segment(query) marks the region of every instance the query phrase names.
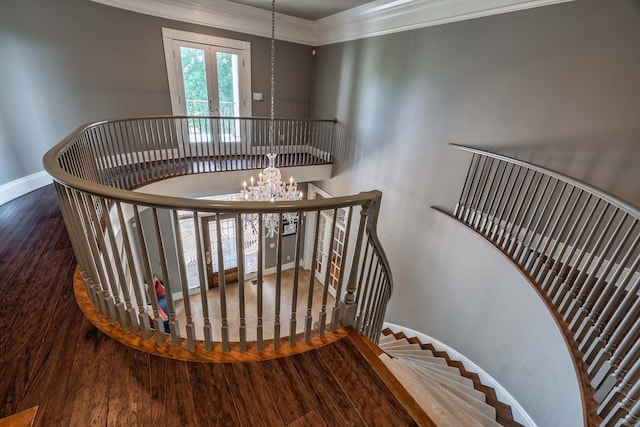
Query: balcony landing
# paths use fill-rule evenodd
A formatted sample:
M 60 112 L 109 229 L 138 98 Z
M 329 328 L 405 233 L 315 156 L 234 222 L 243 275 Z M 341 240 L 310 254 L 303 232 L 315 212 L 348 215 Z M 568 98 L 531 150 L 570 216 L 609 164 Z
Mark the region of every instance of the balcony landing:
M 176 426 L 241 425 L 375 425 L 416 425 L 422 421 L 407 410 L 364 356 L 356 341 L 348 335 L 318 349 L 284 358 L 246 363 L 197 363 L 158 357 L 121 345 L 101 332 L 83 316 L 76 303 L 71 284 L 76 264 L 52 187 L 47 186 L 0 207 L 0 292 L 1 297 L 0 316 L 4 326 L 0 331 L 0 418 L 38 405 L 35 426 L 70 425 L 153 425 Z

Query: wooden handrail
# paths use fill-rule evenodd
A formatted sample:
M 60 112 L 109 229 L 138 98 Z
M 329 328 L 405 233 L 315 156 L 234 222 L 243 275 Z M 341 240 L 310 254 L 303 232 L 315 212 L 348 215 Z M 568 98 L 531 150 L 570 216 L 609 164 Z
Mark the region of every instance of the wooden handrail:
M 640 408 L 632 405 L 640 396 L 640 320 L 640 209 L 635 206 L 591 185 L 551 170 L 482 148 L 450 144 L 473 155 L 461 194 L 452 215 L 493 243 L 519 267 L 534 284 L 563 326 L 578 366 L 585 367 L 582 383 L 592 390 L 586 393 L 585 407 L 590 425 L 599 425 L 598 415 L 606 426 L 637 419 L 640 415 Z M 595 410 L 590 404 L 591 395 L 595 400 Z
M 204 200 L 131 191 L 136 187 L 178 175 L 217 172 L 233 162 L 236 171 L 261 167 L 265 140 L 260 127 L 264 118 L 159 116 L 107 121 L 82 126 L 44 156 L 45 169 L 52 175 L 61 207 L 78 262 L 86 294 L 94 307 L 107 321 L 121 329 L 124 334 L 193 351 L 202 347 L 206 352 L 235 349 L 246 351 L 251 340 L 260 351 L 270 339 L 277 350 L 281 337 L 288 337 L 292 346 L 302 335 L 304 342 L 325 334 L 325 324 L 333 331 L 342 324 L 356 324 L 356 316 L 363 320 L 358 330 L 373 340 L 377 340 L 392 289 L 391 270 L 376 233 L 376 223 L 382 193 L 375 190 L 347 196 L 314 200 L 259 202 Z M 278 148 L 283 156 L 290 156 L 295 167 L 331 161 L 336 120 L 277 119 L 284 137 Z M 262 232 L 262 219 L 275 217 L 281 225 L 284 217 L 299 220 L 294 227 L 295 253 L 282 253 L 286 243 L 281 231 L 275 240 L 277 274 L 273 282 L 275 300 L 263 306 L 268 241 Z M 300 262 L 302 235 L 315 248 L 326 240 L 318 225 L 323 212 L 331 210 L 335 216 L 325 218 L 324 227 L 331 237 L 328 257 L 305 257 L 306 273 Z M 250 306 L 244 264 L 245 245 L 256 243 L 257 249 L 256 306 Z M 226 279 L 227 259 L 234 251 L 237 256 L 239 284 L 234 285 Z M 347 276 L 351 279 L 353 288 L 367 295 L 366 302 L 351 295 L 349 301 L 344 300 L 347 288 L 341 284 Z M 363 278 L 361 266 L 375 261 L 381 270 L 374 278 Z M 306 274 L 309 278 L 307 303 L 303 310 L 296 309 L 307 289 L 299 278 Z M 287 267 L 295 271 L 291 282 L 284 284 L 282 262 L 293 260 Z M 367 255 L 356 258 L 346 247 L 349 240 Z M 199 300 L 188 297 L 192 280 L 199 286 Z M 218 130 L 232 122 L 236 125 L 233 138 Z M 338 282 L 335 302 L 329 300 L 328 289 Z M 306 218 L 315 218 L 316 228 L 302 229 Z M 340 224 L 336 212 L 349 210 L 345 224 Z M 322 286 L 322 298 L 313 298 L 313 287 Z M 239 288 L 237 300 L 228 298 L 233 286 Z M 367 227 L 351 227 L 351 223 L 364 221 L 367 216 Z M 345 245 L 332 244 L 339 233 Z M 226 250 L 225 241 L 233 242 L 236 247 Z M 209 286 L 217 286 L 212 302 Z M 282 295 L 286 286 L 292 286 L 291 294 Z M 295 319 L 297 313 L 305 313 L 304 321 Z M 274 327 L 266 337 L 266 323 Z M 228 307 L 239 305 L 238 315 Z M 315 271 L 325 272 L 315 279 Z M 336 234 L 339 226 L 347 230 Z M 331 277 L 338 270 L 339 278 Z M 236 338 L 234 328 L 240 328 Z

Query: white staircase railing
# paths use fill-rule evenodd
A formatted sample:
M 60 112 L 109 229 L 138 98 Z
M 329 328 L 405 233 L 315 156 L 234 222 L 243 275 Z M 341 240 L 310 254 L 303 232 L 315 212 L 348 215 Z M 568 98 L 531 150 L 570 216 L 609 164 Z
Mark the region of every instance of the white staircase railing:
M 392 287 L 391 271 L 375 231 L 381 193 L 374 191 L 338 198 L 288 202 L 240 202 L 203 200 L 155 195 L 131 191 L 142 185 L 181 175 L 266 167 L 263 154 L 267 151 L 268 119 L 224 117 L 151 117 L 97 123 L 81 128 L 45 155 L 45 169 L 51 174 L 88 296 L 97 310 L 129 334 L 194 351 L 203 347 L 205 352 L 278 348 L 285 337 L 291 345 L 349 324 L 374 341 L 378 339 Z M 277 119 L 275 129 L 278 140 L 279 166 L 301 166 L 332 162 L 335 121 L 293 120 Z M 270 240 L 261 225 L 266 218 L 278 219 L 281 231 Z M 227 275 L 229 251 L 233 256 L 234 276 Z M 293 217 L 296 221 L 286 234 L 281 226 Z M 252 263 L 244 262 L 245 253 L 258 256 Z M 190 222 L 190 234 L 182 231 L 184 221 Z M 323 249 L 329 255 L 327 260 L 317 255 Z M 343 236 L 334 246 L 339 226 Z M 334 218 L 324 224 L 320 231 L 321 218 Z M 194 275 L 199 283 L 189 287 Z M 256 270 L 250 277 L 247 265 Z M 225 220 L 231 229 L 223 232 Z M 245 240 L 246 233 L 257 235 Z
M 471 147 L 452 145 L 474 154 L 461 195 L 452 214 L 491 241 L 524 270 L 539 288 L 556 314 L 567 326 L 568 337 L 575 345 L 576 352 L 585 364 L 597 410 L 604 426 L 637 425 L 640 415 L 640 264 L 640 209 L 589 185 L 561 174 L 500 154 Z

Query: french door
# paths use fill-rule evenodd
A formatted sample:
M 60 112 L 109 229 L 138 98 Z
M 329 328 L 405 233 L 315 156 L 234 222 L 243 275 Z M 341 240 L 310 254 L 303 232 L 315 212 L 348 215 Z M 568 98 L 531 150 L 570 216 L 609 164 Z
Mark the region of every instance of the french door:
M 232 215 L 221 215 L 220 222 L 220 238 L 218 238 L 217 226 L 218 224 L 215 216 L 203 217 L 202 220 L 203 240 L 205 243 L 205 256 L 207 268 L 208 283 L 210 288 L 218 286 L 219 282 L 219 273 L 220 269 L 218 253 L 219 247 L 222 254 L 222 264 L 224 269 L 225 283 L 232 283 L 237 282 L 238 278 L 237 230 L 235 217 Z
M 240 98 L 239 82 L 242 52 L 232 49 L 187 42 L 176 40 L 174 44 L 174 51 L 176 55 L 177 67 L 180 72 L 179 87 L 180 91 L 178 103 L 181 109 L 181 115 L 196 116 L 213 116 L 238 117 L 242 115 L 241 108 L 246 102 Z M 205 121 L 192 119 L 188 122 L 190 142 L 213 142 L 219 140 L 228 143 L 241 142 L 240 127 L 238 120 L 225 119 L 217 121 Z
M 257 232 L 251 227 L 246 227 L 242 224 L 238 225 L 237 215 L 221 215 L 219 223 L 220 230 L 219 234 L 217 229 L 218 223 L 215 216 L 202 217 L 203 240 L 205 244 L 205 257 L 207 268 L 208 283 L 210 288 L 219 286 L 219 273 L 220 269 L 218 251 L 222 253 L 222 266 L 225 278 L 225 283 L 234 283 L 238 281 L 238 230 L 241 226 L 243 242 L 241 248 L 244 261 L 244 278 L 246 279 L 252 276 L 257 270 L 258 239 Z
M 220 238 L 218 238 L 217 221 L 215 215 L 198 218 L 201 225 L 201 238 L 206 269 L 206 278 L 209 288 L 219 286 L 219 270 L 218 245 L 222 254 L 222 264 L 225 276 L 225 283 L 233 283 L 238 281 L 238 256 L 237 243 L 238 223 L 236 215 L 220 215 Z M 188 286 L 191 294 L 198 292 L 201 286 L 198 267 L 198 255 L 196 231 L 193 216 L 184 216 L 180 221 L 181 241 Z M 257 231 L 250 227 L 243 226 L 243 242 L 244 276 L 245 280 L 251 278 L 257 272 L 258 238 Z
M 172 105 L 174 115 L 183 115 L 201 117 L 217 116 L 228 117 L 251 116 L 250 90 L 250 44 L 246 42 L 168 29 L 164 28 L 163 33 Z M 227 144 L 240 143 L 243 137 L 239 120 L 224 119 L 219 120 L 191 119 L 187 123 L 186 135 L 191 143 L 206 143 L 213 144 L 222 142 Z
M 342 263 L 344 253 L 344 243 L 346 235 L 345 226 L 345 221 L 346 211 L 341 208 L 338 212 L 338 218 L 334 218 L 333 211 L 321 211 L 320 215 L 318 233 L 318 249 L 316 259 L 315 277 L 323 284 L 327 274 L 327 269 L 329 269 L 329 277 L 328 281 L 330 293 L 337 298 L 336 294 Z M 331 245 L 331 237 L 333 231 L 333 245 Z
M 180 96 L 179 103 L 183 114 L 194 116 L 240 116 L 245 100 L 241 99 L 239 91 L 243 52 L 239 50 L 177 40 L 173 41 L 176 62 L 176 67 L 180 72 L 182 78 L 179 81 Z

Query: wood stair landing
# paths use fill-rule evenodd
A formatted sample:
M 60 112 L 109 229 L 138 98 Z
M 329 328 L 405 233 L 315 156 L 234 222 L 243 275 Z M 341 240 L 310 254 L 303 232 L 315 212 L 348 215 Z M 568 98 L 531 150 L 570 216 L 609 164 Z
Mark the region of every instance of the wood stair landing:
M 514 427 L 524 427 L 513 419 L 511 408 L 498 400 L 494 389 L 482 384 L 478 374 L 466 371 L 461 361 L 452 361 L 446 352 L 438 351 L 429 343 L 423 343 L 416 337 L 409 338 L 402 332 L 394 334 L 388 327 L 382 333 L 379 344 L 381 350 L 380 359 L 438 426 L 474 426 L 493 427 L 497 426 Z

